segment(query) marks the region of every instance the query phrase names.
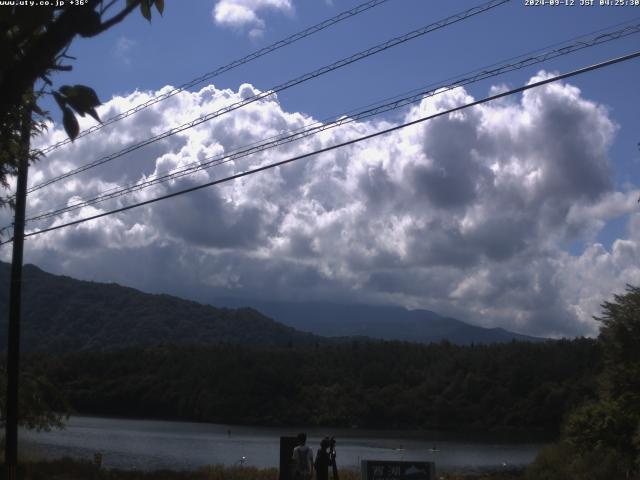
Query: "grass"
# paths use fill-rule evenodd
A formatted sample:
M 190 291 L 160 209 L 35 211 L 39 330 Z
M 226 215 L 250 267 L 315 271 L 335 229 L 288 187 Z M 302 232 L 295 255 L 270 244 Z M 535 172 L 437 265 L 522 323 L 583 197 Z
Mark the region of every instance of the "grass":
M 39 461 L 30 461 L 21 464 L 18 473 L 18 479 L 23 480 L 278 480 L 278 468 L 270 468 L 262 469 L 253 467 L 241 466 L 226 467 L 221 465 L 208 466 L 192 471 L 161 470 L 153 471 L 141 471 L 98 468 L 92 461 L 64 458 L 59 460 Z M 466 473 L 442 473 L 437 475 L 437 480 L 513 480 L 524 479 L 523 471 L 504 471 L 500 472 Z M 356 470 L 342 469 L 340 473 L 340 480 L 360 480 L 360 472 Z M 5 471 L 0 472 L 0 480 L 7 478 Z
M 494 472 L 470 473 L 445 473 L 437 475 L 438 480 L 523 480 L 525 477 L 524 469 L 515 469 L 511 470 Z
M 91 461 L 66 458 L 54 460 L 29 462 L 20 465 L 18 475 L 19 480 L 278 480 L 278 472 L 277 468 L 263 469 L 242 466 L 232 467 L 227 467 L 220 465 L 209 466 L 192 471 L 166 470 L 148 471 L 126 470 L 99 468 Z M 4 480 L 6 476 L 1 476 L 0 479 Z

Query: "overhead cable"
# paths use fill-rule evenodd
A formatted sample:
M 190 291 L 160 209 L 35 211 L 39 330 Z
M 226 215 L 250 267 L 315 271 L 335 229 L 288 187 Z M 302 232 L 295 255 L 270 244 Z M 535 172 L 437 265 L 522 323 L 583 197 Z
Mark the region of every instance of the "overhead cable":
M 636 52 L 585 67 L 566 73 L 535 82 L 510 90 L 506 91 L 463 105 L 446 110 L 354 139 L 280 161 L 275 162 L 223 178 L 147 200 L 104 212 L 46 228 L 30 232 L 24 235 L 25 238 L 65 228 L 126 211 L 161 201 L 234 180 L 291 163 L 297 161 L 351 145 L 393 132 L 462 110 L 545 85 L 551 83 L 640 57 L 640 50 Z M 14 240 L 10 239 L 0 243 L 1 246 Z
M 323 67 L 298 77 L 218 110 L 202 116 L 137 143 L 70 171 L 30 187 L 27 193 L 31 193 L 59 181 L 116 159 L 141 148 L 206 122 L 287 89 L 391 48 L 429 33 L 487 11 L 500 5 L 510 2 L 512 0 L 490 0 L 490 1 L 421 28 L 389 40 Z
M 361 13 L 385 3 L 390 0 L 370 0 L 351 9 L 342 12 L 335 16 L 325 20 L 302 31 L 296 33 L 223 66 L 202 75 L 162 94 L 154 97 L 146 101 L 80 132 L 76 139 L 83 137 L 139 112 L 155 104 L 229 71 L 237 67 L 257 59 L 283 47 L 287 46 Z M 70 138 L 66 138 L 41 150 L 44 155 L 60 147 L 71 143 Z
M 296 130 L 262 140 L 219 155 L 209 157 L 201 161 L 194 161 L 180 167 L 133 184 L 115 187 L 102 192 L 96 196 L 35 214 L 27 218 L 27 222 L 46 219 L 128 194 L 207 169 L 315 135 L 321 132 L 407 106 L 444 92 L 490 78 L 537 64 L 584 49 L 634 34 L 640 33 L 640 22 L 612 31 L 600 34 L 587 40 L 584 35 L 577 40 L 535 55 L 525 54 L 508 63 L 491 65 L 438 84 L 432 84 L 419 91 L 415 90 L 404 96 L 398 96 L 386 102 L 334 117 L 331 121 L 315 122 Z

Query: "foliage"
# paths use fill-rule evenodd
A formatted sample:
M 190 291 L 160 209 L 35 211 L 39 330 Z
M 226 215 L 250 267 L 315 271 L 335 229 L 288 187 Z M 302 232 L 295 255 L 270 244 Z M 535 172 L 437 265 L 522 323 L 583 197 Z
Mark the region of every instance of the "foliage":
M 604 368 L 601 378 L 604 398 L 615 399 L 623 409 L 636 416 L 640 416 L 640 288 L 628 285 L 626 295 L 614 295 L 614 302 L 606 302 L 602 305 L 603 311 L 602 316 L 595 318 L 602 323 L 599 338 L 604 354 Z
M 78 136 L 79 126 L 75 114 L 82 116 L 88 114 L 99 121 L 95 108 L 101 104 L 92 88 L 83 85 L 63 86 L 54 90 L 51 77 L 53 73 L 72 70 L 72 66 L 63 62 L 74 58 L 66 55 L 70 44 L 77 35 L 87 38 L 96 36 L 120 22 L 134 10 L 139 7 L 143 16 L 150 21 L 152 5 L 162 14 L 165 0 L 127 0 L 119 11 L 110 17 L 108 13 L 119 1 L 85 0 L 82 5 L 74 5 L 69 2 L 62 2 L 58 5 L 30 5 L 26 2 L 16 2 L 15 6 L 0 6 L 0 184 L 7 186 L 7 176 L 16 174 L 17 160 L 25 155 L 21 133 L 25 108 L 35 115 L 35 122 L 30 135 L 39 133 L 49 118 L 48 112 L 43 111 L 36 102 L 44 94 L 52 94 L 63 114 L 63 125 L 71 140 Z M 39 155 L 30 153 L 29 160 L 34 161 Z M 0 200 L 0 206 L 11 201 Z
M 592 456 L 594 452 L 604 452 L 608 451 L 618 457 L 618 462 L 625 471 L 633 469 L 634 460 L 637 454 L 637 447 L 633 445 L 632 438 L 639 424 L 636 419 L 632 416 L 615 400 L 607 399 L 601 399 L 587 403 L 571 414 L 565 427 L 567 442 L 574 446 L 579 455 L 586 458 Z
M 543 451 L 531 467 L 531 478 L 553 479 L 560 478 L 592 479 L 631 478 L 640 472 L 640 288 L 628 286 L 626 295 L 614 295 L 614 302 L 604 302 L 602 316 L 595 318 L 602 323 L 598 342 L 602 353 L 603 367 L 597 379 L 598 385 L 597 396 L 586 401 L 569 415 L 565 424 L 562 442 Z
M 29 429 L 49 431 L 53 428 L 63 428 L 63 422 L 70 411 L 68 403 L 55 386 L 43 376 L 28 372 L 24 372 L 21 377 L 21 383 L 19 391 L 19 425 Z M 0 426 L 4 427 L 5 419 L 4 415 L 6 396 L 6 371 L 3 366 L 0 370 Z
M 76 410 L 83 413 L 233 423 L 273 425 L 307 425 L 474 430 L 539 430 L 557 432 L 566 412 L 594 393 L 591 368 L 600 361 L 592 340 L 579 339 L 572 341 L 552 341 L 534 344 L 517 342 L 487 346 L 454 346 L 446 343 L 427 345 L 393 342 L 364 342 L 291 348 L 262 348 L 233 345 L 201 346 L 163 346 L 112 351 L 71 353 L 61 356 L 33 355 L 25 360 L 33 371 L 46 376 L 58 385 Z
M 9 188 L 8 177 L 17 175 L 19 158 L 26 158 L 29 164 L 34 162 L 41 157 L 41 152 L 29 150 L 20 133 L 24 130 L 23 124 L 28 115 L 33 117 L 29 129 L 31 137 L 39 134 L 46 129 L 46 121 L 49 117 L 47 112 L 42 111 L 37 105 L 37 99 L 40 94 L 30 91 L 24 93 L 19 104 L 10 109 L 0 120 L 0 187 Z M 7 204 L 13 209 L 14 205 L 14 198 L 7 199 L 0 197 L 0 207 Z
M 527 480 L 571 480 L 573 473 L 572 464 L 567 460 L 575 456 L 575 451 L 570 445 L 564 442 L 560 442 L 546 446 L 541 449 L 533 463 L 528 467 L 526 476 Z
M 564 440 L 547 446 L 542 449 L 535 460 L 528 468 L 526 476 L 527 480 L 606 480 L 627 478 L 622 456 L 619 452 L 609 449 L 595 450 L 584 456 L 573 446 Z
M 614 295 L 614 302 L 606 302 L 602 305 L 603 311 L 602 316 L 595 318 L 602 323 L 598 339 L 603 352 L 603 370 L 599 377 L 600 389 L 598 399 L 584 406 L 572 414 L 567 424 L 566 433 L 567 440 L 573 444 L 584 459 L 593 455 L 593 451 L 604 452 L 617 457 L 617 463 L 627 476 L 640 470 L 640 449 L 635 437 L 640 430 L 640 288 L 628 286 L 625 295 Z

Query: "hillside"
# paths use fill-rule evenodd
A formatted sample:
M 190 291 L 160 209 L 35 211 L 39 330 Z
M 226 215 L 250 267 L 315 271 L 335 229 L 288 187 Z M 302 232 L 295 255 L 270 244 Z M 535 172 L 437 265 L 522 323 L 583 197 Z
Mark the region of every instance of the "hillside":
M 96 350 L 164 344 L 194 344 L 235 343 L 247 345 L 276 346 L 314 344 L 322 339 L 276 322 L 251 308 L 230 309 L 213 307 L 167 295 L 148 294 L 119 285 L 82 281 L 68 277 L 49 274 L 32 265 L 25 265 L 23 285 L 22 350 L 27 351 L 44 351 L 55 353 L 84 350 Z M 10 266 L 0 261 L 0 348 L 6 349 L 8 299 Z
M 540 340 L 497 328 L 489 329 L 476 326 L 426 310 L 408 310 L 400 307 L 384 306 L 342 305 L 323 302 L 270 302 L 226 299 L 215 302 L 231 308 L 218 308 L 168 295 L 150 294 L 118 285 L 77 280 L 69 277 L 50 274 L 33 265 L 24 265 L 22 344 L 23 351 L 41 351 L 59 353 L 82 350 L 99 350 L 137 346 L 233 343 L 251 346 L 285 346 L 347 341 L 352 337 L 431 343 L 447 340 L 458 345 L 501 343 L 514 340 L 533 341 Z M 5 348 L 10 266 L 0 261 L 0 349 Z
M 519 334 L 500 328 L 485 328 L 469 324 L 450 317 L 444 317 L 434 312 L 426 310 L 410 310 L 394 306 L 343 305 L 324 302 L 272 302 L 252 300 L 221 299 L 217 304 L 237 307 L 249 304 L 277 321 L 299 330 L 327 337 L 340 337 L 365 336 L 378 339 L 408 341 L 428 344 L 445 340 L 458 345 L 501 343 L 513 341 L 540 341 L 544 339 Z

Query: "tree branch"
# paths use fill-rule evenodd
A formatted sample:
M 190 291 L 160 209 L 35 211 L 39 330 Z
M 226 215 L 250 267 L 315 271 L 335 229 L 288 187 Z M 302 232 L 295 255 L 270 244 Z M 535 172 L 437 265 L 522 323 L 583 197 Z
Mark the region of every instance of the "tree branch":
M 135 9 L 139 6 L 141 0 L 136 0 L 129 5 L 119 13 L 115 15 L 108 20 L 101 23 L 100 27 L 90 34 L 84 36 L 92 37 L 97 35 L 107 30 L 113 26 L 121 22 L 125 18 Z
M 69 44 L 82 29 L 84 35 L 92 37 L 101 33 L 120 22 L 140 4 L 140 0 L 135 0 L 120 12 L 93 30 L 86 31 L 87 21 L 88 16 L 96 14 L 95 10 L 102 0 L 90 0 L 84 8 L 66 8 L 51 24 L 47 25 L 47 30 L 30 45 L 26 53 L 15 63 L 4 77 L 0 79 L 0 90 L 3 94 L 0 98 L 0 118 L 4 117 L 14 104 L 18 103 L 23 92 L 38 78 L 45 75 L 50 68 L 51 63 Z
M 112 0 L 106 5 L 102 6 L 102 8 L 100 14 L 102 15 L 106 13 L 118 0 Z

